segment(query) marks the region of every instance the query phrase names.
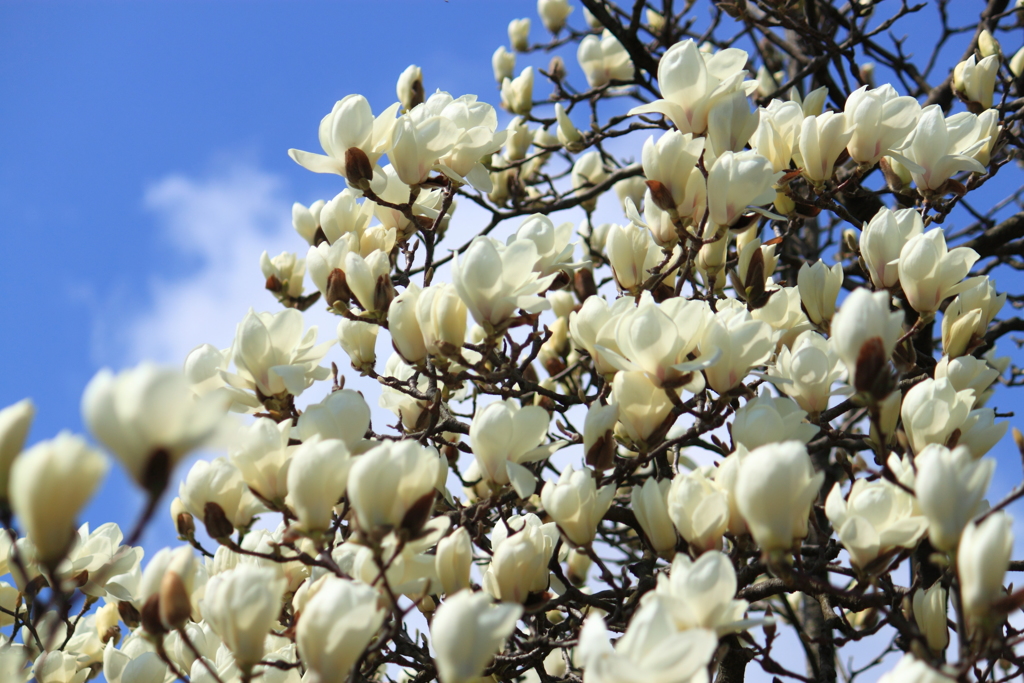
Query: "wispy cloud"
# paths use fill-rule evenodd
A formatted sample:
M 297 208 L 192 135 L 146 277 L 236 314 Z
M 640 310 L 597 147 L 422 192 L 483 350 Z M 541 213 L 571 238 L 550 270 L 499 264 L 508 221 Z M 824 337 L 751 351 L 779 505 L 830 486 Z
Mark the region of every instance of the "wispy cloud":
M 290 224 L 290 204 L 283 190 L 283 182 L 276 176 L 252 166 L 237 165 L 203 179 L 176 174 L 167 176 L 147 189 L 144 199 L 145 207 L 153 213 L 164 241 L 170 248 L 169 260 L 192 265 L 176 277 L 164 276 L 149 283 L 149 305 L 130 322 L 125 339 L 126 355 L 132 363 L 145 359 L 179 365 L 191 349 L 204 342 L 226 347 L 233 338 L 235 327 L 250 306 L 271 308 L 275 304 L 263 288 L 258 256 L 264 251 L 302 250 L 302 242 L 294 233 Z

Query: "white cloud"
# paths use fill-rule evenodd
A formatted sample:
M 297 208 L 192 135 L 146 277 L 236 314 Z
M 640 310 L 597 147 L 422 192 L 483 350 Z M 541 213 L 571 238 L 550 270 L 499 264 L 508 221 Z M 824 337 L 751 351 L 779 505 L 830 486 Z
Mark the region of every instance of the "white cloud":
M 133 362 L 147 359 L 178 366 L 189 351 L 203 342 L 226 347 L 234 336 L 235 327 L 250 306 L 260 309 L 277 310 L 276 302 L 262 288 L 263 278 L 259 268 L 259 256 L 265 249 L 273 255 L 285 250 L 304 251 L 302 242 L 290 225 L 290 202 L 283 196 L 281 179 L 252 166 L 234 166 L 215 176 L 199 180 L 174 173 L 147 188 L 143 203 L 155 216 L 163 240 L 171 249 L 170 259 L 197 264 L 179 277 L 155 279 L 150 285 L 150 305 L 130 322 L 126 335 L 128 358 Z

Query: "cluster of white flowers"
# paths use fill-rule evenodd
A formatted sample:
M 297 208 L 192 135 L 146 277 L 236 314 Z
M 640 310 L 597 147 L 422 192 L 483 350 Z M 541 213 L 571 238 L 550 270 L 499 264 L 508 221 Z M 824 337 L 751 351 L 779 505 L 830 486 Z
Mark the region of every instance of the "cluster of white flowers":
M 183 544 L 145 559 L 115 525 L 76 528 L 75 521 L 107 472 L 107 459 L 83 439 L 65 432 L 24 449 L 34 410 L 27 400 L 0 411 L 0 511 L 9 531 L 0 541 L 0 625 L 14 627 L 0 648 L 0 679 L 76 683 L 101 670 L 111 683 L 217 682 L 320 683 L 384 679 L 402 668 L 408 680 L 470 683 L 482 677 L 602 681 L 702 681 L 729 657 L 768 662 L 776 627 L 768 599 L 798 591 L 836 598 L 846 637 L 859 640 L 857 611 L 904 606 L 905 655 L 887 681 L 946 680 L 947 603 L 956 603 L 962 657 L 990 655 L 1018 597 L 1002 588 L 1014 544 L 1010 514 L 985 500 L 996 462 L 986 456 L 1009 428 L 986 403 L 1008 365 L 985 338 L 1007 298 L 987 275 L 969 275 L 982 254 L 968 246 L 948 247 L 940 206 L 990 167 L 1003 123 L 993 103 L 1001 63 L 1019 76 L 1024 57 L 971 56 L 954 69 L 951 88 L 971 109 L 955 115 L 884 86 L 859 86 L 838 110 L 825 110 L 828 88 L 751 107 L 752 96 L 774 94 L 776 77 L 764 68 L 750 79 L 748 52 L 679 40 L 661 54 L 655 74 L 589 11 L 589 33 L 575 33 L 577 60 L 593 98 L 620 96 L 643 75 L 659 93 L 617 119 L 664 130 L 642 144 L 640 165 L 615 165 L 597 144 L 612 128 L 578 131 L 570 117 L 581 97 L 560 97 L 566 67 L 559 57 L 545 73 L 559 88 L 552 101 L 535 102 L 533 66 L 515 74 L 516 53 L 530 52 L 530 19 L 514 20 L 492 62 L 503 108 L 516 117 L 499 131 L 497 110 L 473 96 L 424 92 L 422 69 L 412 65 L 397 80 L 398 102 L 376 115 L 363 95 L 346 95 L 319 124 L 321 154 L 290 149 L 290 157 L 310 171 L 341 175 L 348 186 L 332 199 L 293 207 L 293 224 L 309 251 L 260 259 L 266 286 L 286 309 L 246 314 L 227 350 L 206 344 L 189 353 L 182 371 L 146 365 L 94 377 L 81 400 L 85 426 L 149 496 L 142 529 L 183 458 L 205 447 L 225 455 L 191 465 L 170 508 Z M 844 250 L 833 264 L 802 259 L 797 231 L 823 208 L 856 221 L 835 197 L 877 170 L 904 208 L 875 207 L 842 238 Z M 449 283 L 433 280 L 458 193 L 518 223 L 503 242 L 485 231 L 451 254 Z M 295 399 L 333 374 L 323 363 L 336 340 L 358 374 L 380 384 L 380 407 L 396 413 L 395 433 L 378 433 L 366 398 L 336 377 L 328 396 L 300 408 Z M 300 313 L 319 299 L 340 318 L 336 338 L 320 343 Z M 573 10 L 566 0 L 538 0 L 539 18 L 558 41 Z M 596 197 L 615 187 L 626 222 L 593 225 Z M 429 642 L 410 635 L 403 620 L 416 609 L 429 617 Z M 890 570 L 915 557 L 913 585 L 894 589 Z M 580 228 L 546 214 L 576 206 L 588 213 Z M 383 327 L 395 350 L 378 373 L 376 342 Z M 932 326 L 941 315 L 939 359 L 930 357 Z M 647 11 L 652 37 L 671 18 Z M 764 647 L 746 632 L 763 626 Z M 570 164 L 545 176 L 557 158 Z M 304 295 L 307 273 L 318 293 Z

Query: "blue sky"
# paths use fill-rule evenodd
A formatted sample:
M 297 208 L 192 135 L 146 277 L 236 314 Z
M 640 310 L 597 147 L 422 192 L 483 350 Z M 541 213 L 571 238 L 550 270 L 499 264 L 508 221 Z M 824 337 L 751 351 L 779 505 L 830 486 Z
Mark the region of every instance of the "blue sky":
M 437 88 L 499 102 L 489 60 L 498 45 L 507 44 L 506 24 L 511 17 L 533 17 L 535 41 L 543 38 L 533 0 L 490 2 L 415 0 L 403 2 L 174 2 L 0 2 L 0 251 L 3 255 L 4 296 L 0 299 L 0 408 L 30 395 L 39 407 L 30 441 L 51 437 L 62 428 L 82 432 L 78 406 L 83 387 L 101 366 L 123 368 L 145 358 L 178 365 L 189 349 L 205 341 L 226 347 L 247 306 L 278 310 L 263 284 L 256 259 L 262 249 L 304 251 L 303 242 L 290 231 L 290 204 L 333 197 L 344 186 L 338 177 L 310 174 L 285 155 L 290 146 L 318 152 L 317 124 L 337 99 L 354 92 L 365 95 L 377 111 L 393 102 L 395 78 L 412 62 L 423 68 L 427 93 Z M 138 504 L 137 494 L 116 466 L 85 518 L 96 524 L 112 520 L 129 527 Z M 1019 481 L 1019 459 L 1008 437 L 1000 447 L 995 495 Z M 171 522 L 162 512 L 149 537 L 151 547 L 172 542 Z M 925 17 L 907 44 L 920 50 L 934 35 L 935 24 Z M 1004 169 L 1004 182 L 1020 185 L 1018 169 Z M 992 402 L 1005 410 L 1018 400 L 1014 394 Z M 570 76 L 579 80 L 578 66 L 569 54 Z M 959 56 L 963 42 L 954 40 L 948 53 Z M 543 55 L 516 65 L 548 63 Z M 331 325 L 321 327 L 321 339 L 334 335 Z M 569 21 L 582 25 L 579 8 Z M 340 350 L 329 357 L 342 363 Z

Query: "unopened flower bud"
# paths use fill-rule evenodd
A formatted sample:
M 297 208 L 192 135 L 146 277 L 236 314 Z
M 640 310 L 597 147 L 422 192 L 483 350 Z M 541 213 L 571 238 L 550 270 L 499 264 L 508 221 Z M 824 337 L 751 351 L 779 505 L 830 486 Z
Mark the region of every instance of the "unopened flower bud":
M 470 585 L 470 572 L 472 561 L 472 546 L 469 534 L 465 527 L 459 527 L 451 534 L 438 542 L 435 559 L 435 567 L 445 595 L 451 595 Z
M 1001 55 L 1001 47 L 998 41 L 988 29 L 983 29 L 978 38 L 978 50 L 983 58 L 995 55 Z
M 499 85 L 507 78 L 512 78 L 515 68 L 515 54 L 506 50 L 505 46 L 501 46 L 493 53 L 492 60 L 492 67 L 495 79 Z
M 518 52 L 525 52 L 529 47 L 529 34 L 531 26 L 531 20 L 528 18 L 510 20 L 508 27 L 508 37 L 513 51 Z
M 420 67 L 415 65 L 409 65 L 400 76 L 397 83 L 396 90 L 398 98 L 402 105 L 406 110 L 410 110 L 424 101 L 424 88 L 422 78 L 422 71 Z

